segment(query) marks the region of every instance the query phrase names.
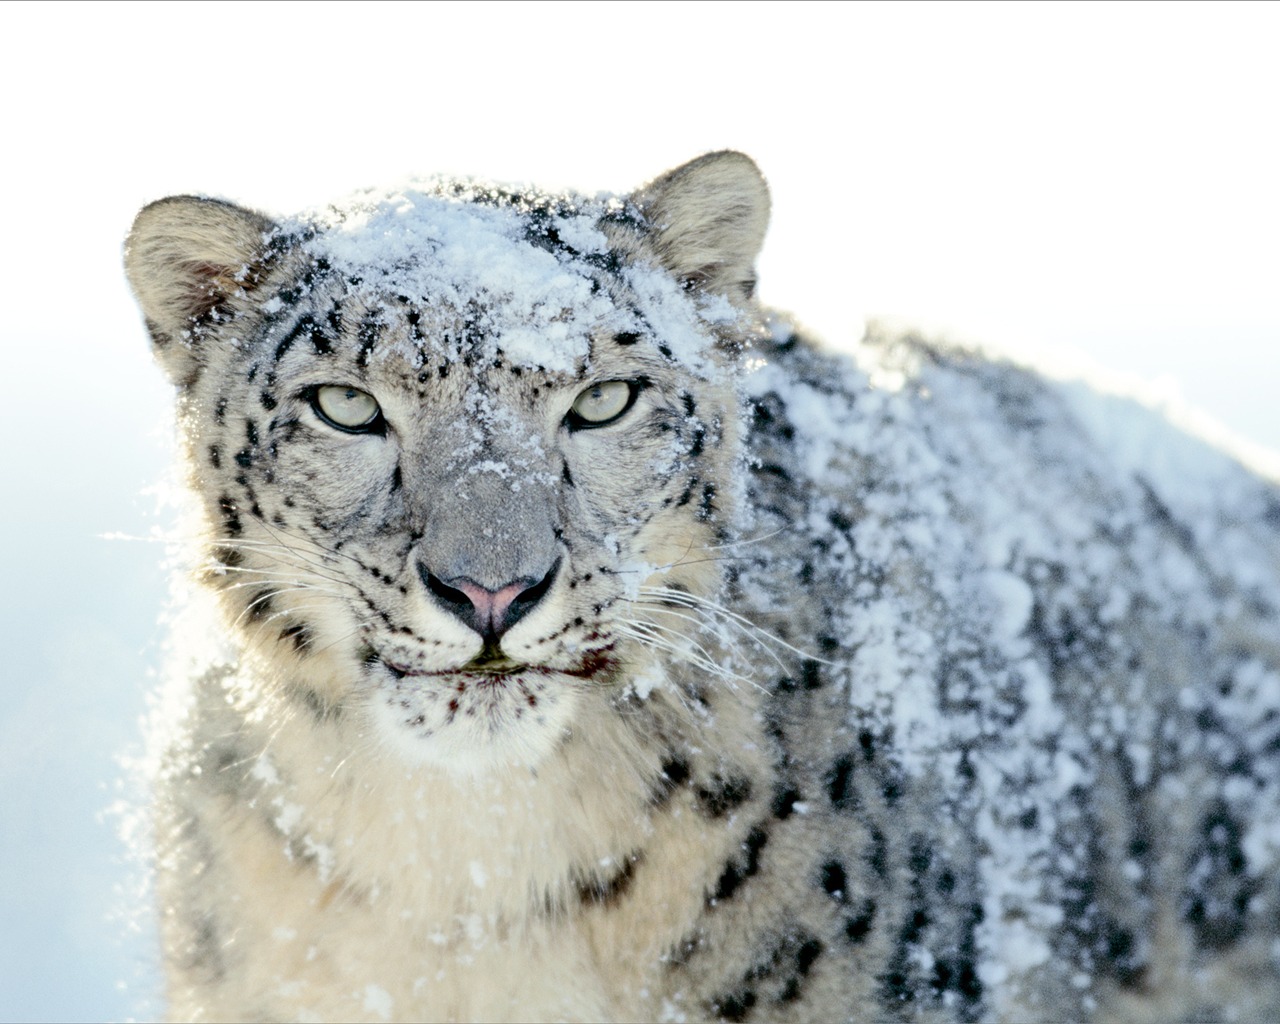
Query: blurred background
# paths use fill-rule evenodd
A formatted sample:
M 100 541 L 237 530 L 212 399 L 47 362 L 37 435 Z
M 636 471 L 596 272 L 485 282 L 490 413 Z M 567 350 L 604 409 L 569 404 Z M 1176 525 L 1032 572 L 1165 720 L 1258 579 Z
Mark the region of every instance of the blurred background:
M 774 189 L 773 227 L 761 263 L 761 294 L 841 345 L 855 344 L 867 315 L 888 316 L 1015 349 L 1062 367 L 1097 364 L 1171 410 L 1191 406 L 1260 450 L 1280 448 L 1280 307 L 1280 66 L 1277 4 L 406 3 L 8 3 L 0 8 L 0 178 L 3 182 L 0 480 L 4 514 L 0 728 L 0 1019 L 61 1020 L 156 1016 L 153 936 L 142 873 L 117 835 L 137 798 L 121 762 L 141 753 L 141 722 L 163 653 L 164 545 L 148 538 L 166 524 L 156 496 L 172 454 L 166 392 L 120 272 L 120 243 L 141 204 L 176 191 L 220 194 L 271 212 L 294 212 L 365 186 L 438 171 L 619 192 L 705 151 L 731 146 L 754 156 Z

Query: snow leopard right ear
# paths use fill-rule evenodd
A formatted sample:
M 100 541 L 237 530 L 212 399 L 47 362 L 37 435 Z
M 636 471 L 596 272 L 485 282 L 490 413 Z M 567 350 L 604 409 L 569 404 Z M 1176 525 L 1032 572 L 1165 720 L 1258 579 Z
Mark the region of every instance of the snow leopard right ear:
M 274 223 L 258 213 L 224 201 L 192 196 L 175 196 L 149 204 L 138 213 L 125 245 L 125 272 L 143 313 L 158 359 L 176 384 L 191 383 L 204 359 L 195 342 L 201 326 L 230 313 L 235 298 L 253 289 L 259 279 Z
M 762 246 L 771 207 L 768 187 L 756 164 L 743 153 L 726 150 L 707 154 L 662 175 L 644 187 L 633 197 L 650 227 L 647 242 L 659 262 L 687 287 L 726 295 L 739 301 L 751 298 L 755 284 L 754 264 Z

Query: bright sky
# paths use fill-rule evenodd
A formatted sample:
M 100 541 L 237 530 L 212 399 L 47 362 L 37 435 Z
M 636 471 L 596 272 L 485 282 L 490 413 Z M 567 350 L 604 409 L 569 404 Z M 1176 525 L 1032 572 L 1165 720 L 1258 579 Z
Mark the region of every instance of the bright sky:
M 139 204 L 175 191 L 215 192 L 275 211 L 293 211 L 366 185 L 443 171 L 619 191 L 710 148 L 739 147 L 756 158 L 773 185 L 776 212 L 761 269 L 764 298 L 792 310 L 834 339 L 853 339 L 867 314 L 890 314 L 979 338 L 1084 348 L 1107 366 L 1168 380 L 1243 432 L 1280 448 L 1280 421 L 1269 398 L 1280 373 L 1280 240 L 1279 6 L 1272 4 L 847 4 L 817 3 L 405 4 L 8 4 L 0 11 L 6 182 L 13 196 L 2 278 L 29 298 L 6 312 L 5 334 L 56 331 L 78 345 L 119 345 L 130 375 L 141 338 L 117 269 L 119 241 Z

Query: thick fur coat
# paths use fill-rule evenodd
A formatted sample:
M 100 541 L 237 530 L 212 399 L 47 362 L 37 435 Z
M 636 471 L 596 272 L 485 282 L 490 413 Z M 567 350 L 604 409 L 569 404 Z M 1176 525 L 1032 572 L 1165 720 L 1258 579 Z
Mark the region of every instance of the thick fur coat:
M 549 195 L 451 181 L 366 196 L 308 217 L 278 221 L 224 202 L 179 196 L 140 212 L 125 257 L 159 360 L 174 381 L 190 479 L 204 513 L 202 579 L 217 596 L 228 653 L 196 670 L 157 787 L 158 892 L 172 1017 L 219 1020 L 1203 1020 L 1280 1015 L 1280 488 L 1139 411 L 971 352 L 873 331 L 856 359 L 827 353 L 754 303 L 754 266 L 770 208 L 763 178 L 741 153 L 711 153 L 622 198 Z M 1136 464 L 1110 448 L 1097 430 L 1110 413 L 1183 460 Z

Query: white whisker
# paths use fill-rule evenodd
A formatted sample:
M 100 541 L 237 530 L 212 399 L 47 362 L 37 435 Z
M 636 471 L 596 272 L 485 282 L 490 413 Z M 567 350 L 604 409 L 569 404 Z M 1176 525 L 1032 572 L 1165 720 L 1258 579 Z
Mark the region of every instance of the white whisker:
M 754 544 L 761 543 L 785 532 L 789 528 L 784 526 L 774 530 L 769 533 L 748 538 L 744 538 L 734 541 L 718 545 L 708 545 L 706 550 L 721 550 Z
M 785 671 L 787 667 L 761 636 L 759 629 L 731 620 L 726 620 L 725 624 L 744 636 L 757 648 L 769 656 L 778 667 Z M 713 624 L 695 615 L 686 614 L 663 604 L 645 602 L 644 607 L 647 613 L 659 613 L 689 622 L 705 630 L 710 630 Z M 694 606 L 686 606 L 693 610 L 699 610 Z
M 707 650 L 682 633 L 659 624 L 640 620 L 624 620 L 615 627 L 620 634 L 632 637 L 643 645 L 668 652 L 678 660 L 699 668 L 714 676 L 738 682 L 763 690 L 758 683 L 729 669 L 713 659 Z M 678 637 L 681 642 L 669 639 L 671 635 Z
M 719 618 L 731 621 L 759 640 L 774 644 L 800 657 L 831 666 L 835 663 L 797 647 L 791 644 L 736 612 L 709 598 L 694 594 L 688 591 L 671 588 L 642 586 L 640 592 L 642 596 L 652 596 L 671 603 L 677 603 L 689 608 L 703 610 Z M 645 606 L 653 606 L 659 602 L 644 601 Z

